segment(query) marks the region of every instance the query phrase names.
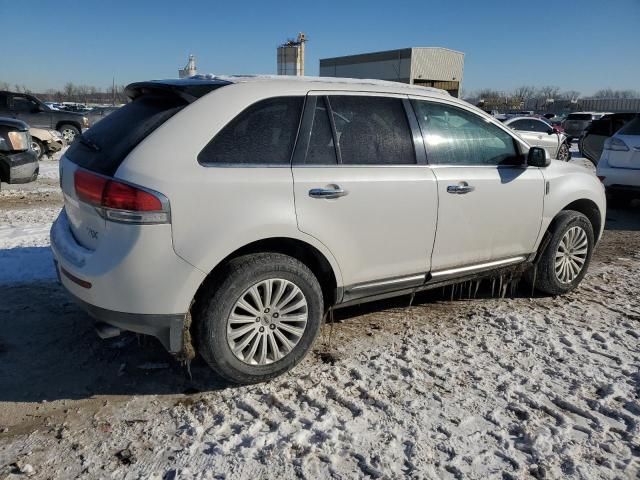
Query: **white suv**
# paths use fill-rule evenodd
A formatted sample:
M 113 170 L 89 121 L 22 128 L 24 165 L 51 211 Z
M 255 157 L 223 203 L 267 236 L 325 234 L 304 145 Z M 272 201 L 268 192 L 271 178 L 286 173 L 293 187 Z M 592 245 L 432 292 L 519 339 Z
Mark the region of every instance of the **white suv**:
M 542 291 L 556 295 L 575 289 L 585 274 L 594 247 L 602 233 L 605 214 L 604 189 L 595 176 L 582 167 L 548 159 L 543 149 L 529 146 L 514 132 L 478 109 L 439 90 L 380 81 L 283 77 L 207 77 L 131 84 L 127 90 L 132 101 L 83 134 L 61 160 L 61 182 L 66 204 L 51 231 L 51 244 L 62 284 L 97 321 L 97 332 L 106 337 L 124 329 L 156 336 L 170 352 L 190 358 L 197 352 L 223 377 L 239 383 L 261 382 L 291 369 L 310 350 L 326 312 L 331 308 L 403 294 L 515 270 L 522 272 Z

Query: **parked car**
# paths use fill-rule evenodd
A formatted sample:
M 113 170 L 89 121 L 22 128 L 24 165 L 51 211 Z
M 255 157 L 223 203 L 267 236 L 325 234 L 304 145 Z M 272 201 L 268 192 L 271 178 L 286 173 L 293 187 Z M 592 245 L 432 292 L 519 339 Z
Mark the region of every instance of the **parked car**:
M 599 119 L 592 122 L 587 128 L 579 140 L 578 145 L 580 153 L 596 165 L 602 154 L 605 141 L 637 115 L 637 113 L 616 113 L 606 115 Z
M 603 183 L 610 198 L 615 201 L 621 201 L 628 200 L 633 197 L 640 197 L 640 116 L 635 116 L 634 119 L 625 124 L 622 128 L 611 137 L 605 140 L 603 152 L 597 165 L 597 174 Z
M 82 114 L 52 109 L 35 97 L 29 94 L 0 91 L 0 116 L 10 117 L 19 119 L 34 127 L 48 129 L 54 129 L 60 132 L 68 143 L 71 143 L 77 135 L 90 126 L 89 120 L 87 116 Z
M 569 161 L 571 157 L 569 140 L 568 136 L 563 133 L 557 132 L 555 128 L 546 121 L 542 119 L 533 117 L 515 117 L 504 121 L 504 125 L 508 126 L 518 132 L 529 145 L 541 147 L 545 149 L 551 158 L 565 161 Z
M 31 145 L 39 160 L 45 155 L 51 155 L 61 150 L 65 145 L 64 139 L 61 133 L 55 130 L 41 129 L 33 127 L 28 129 L 31 136 Z
M 562 125 L 565 133 L 572 138 L 579 138 L 583 133 L 586 128 L 590 125 L 592 121 L 600 118 L 606 113 L 586 112 L 576 112 L 568 114 Z
M 39 171 L 39 165 L 37 157 L 35 153 L 31 148 L 31 140 L 29 132 L 29 128 L 24 122 L 10 118 L 0 117 L 0 182 L 12 184 L 28 183 L 36 179 Z
M 168 350 L 190 359 L 197 351 L 221 376 L 238 383 L 262 382 L 294 367 L 312 347 L 327 310 L 509 272 L 524 272 L 530 280 L 535 269 L 535 289 L 557 295 L 576 289 L 587 269 L 594 247 L 602 233 L 605 215 L 604 189 L 596 177 L 581 166 L 550 160 L 544 149 L 530 146 L 517 134 L 486 113 L 440 90 L 373 80 L 267 77 L 215 77 L 133 83 L 125 89 L 132 101 L 84 133 L 61 158 L 61 182 L 66 205 L 51 229 L 51 246 L 63 287 L 98 321 L 97 330 L 103 337 L 116 335 L 123 329 L 157 336 Z
M 116 106 L 108 106 L 106 107 L 96 107 L 90 110 L 87 114 L 90 120 L 91 125 L 94 125 L 101 120 L 107 116 L 120 108 Z

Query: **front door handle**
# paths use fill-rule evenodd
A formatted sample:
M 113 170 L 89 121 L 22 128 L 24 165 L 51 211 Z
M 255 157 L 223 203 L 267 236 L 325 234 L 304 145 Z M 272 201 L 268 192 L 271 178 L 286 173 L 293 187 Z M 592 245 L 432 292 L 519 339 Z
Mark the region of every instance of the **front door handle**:
M 454 194 L 464 194 L 475 191 L 475 187 L 467 184 L 466 182 L 461 182 L 460 184 L 456 185 L 449 185 L 447 188 L 447 193 Z
M 345 196 L 349 193 L 337 185 L 329 185 L 324 188 L 316 188 L 309 190 L 309 196 L 313 198 L 326 199 L 333 199 Z

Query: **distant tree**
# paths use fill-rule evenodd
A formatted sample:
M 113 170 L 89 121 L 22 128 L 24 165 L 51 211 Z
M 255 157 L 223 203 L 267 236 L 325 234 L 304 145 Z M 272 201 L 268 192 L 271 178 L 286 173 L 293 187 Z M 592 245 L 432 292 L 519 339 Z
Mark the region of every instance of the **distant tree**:
M 560 88 L 556 86 L 543 86 L 538 89 L 538 93 L 536 97 L 544 101 L 557 98 L 560 92 Z
M 596 98 L 617 99 L 640 98 L 640 92 L 633 90 L 616 90 L 609 88 L 596 91 L 593 95 L 587 98 Z
M 9 83 L 4 81 L 0 81 L 0 90 L 10 90 L 10 85 Z
M 575 90 L 566 90 L 568 91 L 563 91 L 558 94 L 558 99 L 563 100 L 574 101 L 580 98 L 580 92 Z
M 514 98 L 519 100 L 523 102 L 530 98 L 534 98 L 536 93 L 535 87 L 531 86 L 520 86 L 513 90 L 512 95 Z
M 65 100 L 63 101 L 74 101 L 76 95 L 77 89 L 77 87 L 71 82 L 69 82 L 64 85 L 63 90 Z

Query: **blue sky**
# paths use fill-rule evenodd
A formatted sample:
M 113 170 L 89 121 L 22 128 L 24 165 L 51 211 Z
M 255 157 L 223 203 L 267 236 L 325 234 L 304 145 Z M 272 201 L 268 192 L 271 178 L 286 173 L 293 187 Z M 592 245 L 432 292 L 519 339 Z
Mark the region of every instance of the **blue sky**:
M 465 52 L 464 90 L 468 92 L 481 88 L 509 89 L 521 85 L 554 85 L 588 94 L 600 88 L 640 89 L 640 0 L 530 0 L 376 1 L 247 1 L 81 0 L 0 0 L 1 50 L 0 81 L 22 84 L 36 91 L 62 87 L 67 81 L 104 87 L 110 85 L 113 75 L 119 84 L 145 79 L 176 77 L 178 68 L 185 64 L 189 53 L 195 53 L 200 73 L 276 73 L 276 45 L 303 30 L 308 36 L 306 69 L 308 74 L 317 75 L 319 58 L 413 46 L 441 46 Z

